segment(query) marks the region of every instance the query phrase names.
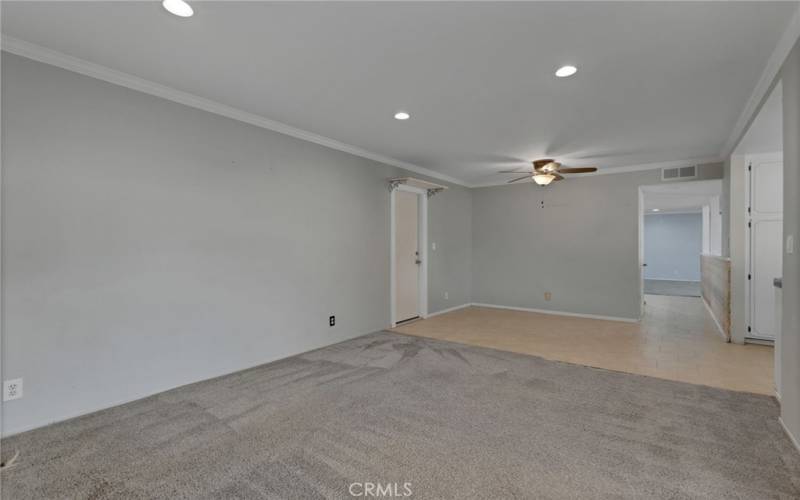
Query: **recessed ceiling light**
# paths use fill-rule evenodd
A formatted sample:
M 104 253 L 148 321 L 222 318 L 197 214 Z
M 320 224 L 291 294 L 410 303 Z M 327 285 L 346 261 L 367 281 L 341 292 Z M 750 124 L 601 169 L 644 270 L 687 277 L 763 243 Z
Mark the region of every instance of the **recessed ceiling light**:
M 167 11 L 174 15 L 185 18 L 190 17 L 194 14 L 193 9 L 186 1 L 182 0 L 163 0 L 162 5 Z
M 652 211 L 654 212 L 658 212 L 661 210 L 657 208 L 653 208 Z
M 394 116 L 395 119 L 400 120 L 406 120 L 410 118 L 410 114 L 406 112 L 402 111 L 398 111 Z
M 574 66 L 568 65 L 560 68 L 555 72 L 556 76 L 561 78 L 568 77 L 573 75 L 577 72 L 577 68 Z

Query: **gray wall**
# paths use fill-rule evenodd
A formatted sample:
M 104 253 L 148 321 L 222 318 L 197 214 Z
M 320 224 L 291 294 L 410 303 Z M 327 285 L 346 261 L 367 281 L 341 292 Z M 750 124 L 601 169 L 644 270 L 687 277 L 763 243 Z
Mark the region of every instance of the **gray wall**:
M 472 302 L 508 306 L 635 319 L 640 317 L 638 201 L 640 186 L 661 184 L 659 170 L 651 170 L 618 174 L 577 177 L 542 188 L 530 183 L 473 189 L 472 270 Z M 699 180 L 722 178 L 722 163 L 700 165 L 698 172 Z M 551 301 L 546 301 L 543 294 L 551 291 Z
M 389 322 L 389 177 L 414 174 L 11 55 L 3 54 L 3 291 L 3 379 L 25 377 L 25 398 L 2 405 L 2 430 L 5 435 L 385 328 Z M 659 183 L 659 171 L 577 178 L 542 189 L 531 184 L 470 190 L 456 186 L 430 199 L 429 248 L 429 312 L 474 302 L 631 318 L 639 316 L 638 186 Z M 700 169 L 700 179 L 721 177 L 721 165 L 708 165 Z M 330 314 L 337 315 L 337 327 L 326 326 Z M 544 302 L 544 291 L 552 292 L 552 301 Z
M 429 264 L 428 283 L 429 293 L 428 300 L 430 313 L 470 303 L 471 299 L 472 224 L 472 195 L 471 190 L 461 188 L 448 190 L 444 193 L 433 196 L 429 201 L 429 245 L 428 252 Z M 444 299 L 446 291 L 450 298 Z M 432 250 L 435 242 L 437 250 Z
M 480 188 L 473 191 L 473 302 L 630 318 L 639 318 L 640 300 L 638 250 L 638 189 L 640 185 L 657 184 L 661 176 L 658 170 L 568 179 L 544 188 L 531 184 Z M 545 301 L 544 294 L 548 290 L 552 295 L 551 301 Z
M 800 41 L 794 47 L 782 68 L 781 74 L 783 86 L 783 135 L 784 157 L 784 217 L 783 224 L 784 236 L 793 235 L 795 242 L 794 254 L 786 254 L 784 245 L 783 264 L 783 284 L 781 371 L 782 392 L 781 411 L 783 421 L 796 440 L 800 440 L 800 334 L 800 313 L 800 256 L 800 197 Z
M 25 398 L 3 404 L 2 432 L 6 435 L 192 382 L 248 367 L 387 327 L 389 322 L 389 196 L 385 179 L 407 172 L 4 53 L 2 62 L 3 246 L 3 379 L 25 377 Z M 471 239 L 470 191 L 456 186 L 430 200 L 429 238 L 439 246 L 430 261 L 430 311 L 469 301 L 470 243 Z M 330 314 L 337 315 L 337 327 L 327 327 Z
M 700 255 L 702 251 L 702 213 L 694 214 L 649 214 L 644 217 L 644 239 L 645 261 L 647 265 L 645 272 L 645 279 L 700 281 Z

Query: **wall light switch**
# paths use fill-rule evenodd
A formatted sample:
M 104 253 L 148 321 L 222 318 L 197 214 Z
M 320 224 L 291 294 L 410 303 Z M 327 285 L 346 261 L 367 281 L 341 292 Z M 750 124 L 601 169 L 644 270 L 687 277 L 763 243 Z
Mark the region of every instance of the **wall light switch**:
M 447 300 L 449 299 L 449 292 L 444 292 L 444 299 Z
M 435 251 L 436 251 L 437 247 L 436 243 L 434 241 L 432 244 L 432 250 Z
M 791 235 L 787 235 L 786 240 L 786 253 L 789 254 L 793 254 L 794 248 L 793 235 L 789 234 Z

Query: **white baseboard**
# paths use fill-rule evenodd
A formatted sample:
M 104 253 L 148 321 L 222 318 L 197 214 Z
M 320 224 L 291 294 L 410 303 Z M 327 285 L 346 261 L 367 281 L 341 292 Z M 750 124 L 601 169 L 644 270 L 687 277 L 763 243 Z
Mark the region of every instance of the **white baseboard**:
M 472 303 L 465 303 L 463 304 L 444 309 L 433 313 L 429 313 L 426 317 L 427 318 L 435 317 L 436 316 L 465 308 L 472 306 Z
M 702 301 L 714 322 L 720 335 L 728 342 L 731 341 L 725 332 L 714 313 L 707 301 L 702 297 Z
M 473 303 L 470 305 L 477 307 L 482 307 L 520 311 L 563 316 L 575 317 L 613 321 L 617 321 L 633 323 L 638 323 L 640 319 L 634 318 L 608 316 L 589 314 L 560 311 L 544 309 L 539 309 L 497 305 L 493 304 L 479 303 Z
M 787 436 L 788 436 L 790 440 L 798 451 L 799 453 L 800 451 L 800 444 L 796 438 L 794 437 L 785 424 L 781 416 L 780 418 L 779 416 L 778 420 Z

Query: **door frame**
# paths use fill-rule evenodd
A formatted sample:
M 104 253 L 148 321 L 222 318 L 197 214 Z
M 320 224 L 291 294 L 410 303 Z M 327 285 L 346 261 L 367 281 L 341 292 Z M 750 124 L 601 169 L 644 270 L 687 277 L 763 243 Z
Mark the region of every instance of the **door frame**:
M 637 243 L 638 247 L 639 297 L 640 297 L 639 304 L 640 309 L 639 316 L 640 322 L 644 317 L 645 313 L 646 303 L 644 288 L 645 261 L 644 256 L 644 219 L 645 215 L 644 198 L 644 193 L 643 186 L 639 186 L 638 191 L 638 206 L 637 204 L 638 214 L 637 222 L 638 228 Z
M 744 277 L 744 302 L 745 306 L 744 315 L 744 343 L 758 343 L 763 341 L 759 338 L 750 336 L 747 330 L 748 326 L 752 325 L 752 317 L 754 305 L 752 301 L 752 292 L 753 280 L 748 280 L 747 276 L 753 274 L 752 250 L 751 216 L 748 210 L 752 203 L 752 171 L 750 167 L 754 161 L 774 161 L 783 163 L 783 152 L 766 153 L 748 154 L 744 155 L 744 166 L 746 170 L 744 178 L 744 201 L 745 227 L 744 264 L 745 268 Z M 776 332 L 772 345 L 776 345 L 780 332 Z M 783 252 L 783 235 L 779 244 Z M 778 357 L 778 350 L 776 347 L 775 352 L 776 360 Z
M 428 288 L 427 284 L 428 268 L 427 236 L 428 192 L 423 189 L 410 186 L 401 183 L 391 190 L 390 197 L 390 325 L 393 329 L 396 325 L 396 234 L 396 191 L 404 191 L 418 195 L 418 244 L 421 263 L 418 269 L 419 274 L 418 279 L 418 309 L 420 318 L 426 318 L 428 314 Z

